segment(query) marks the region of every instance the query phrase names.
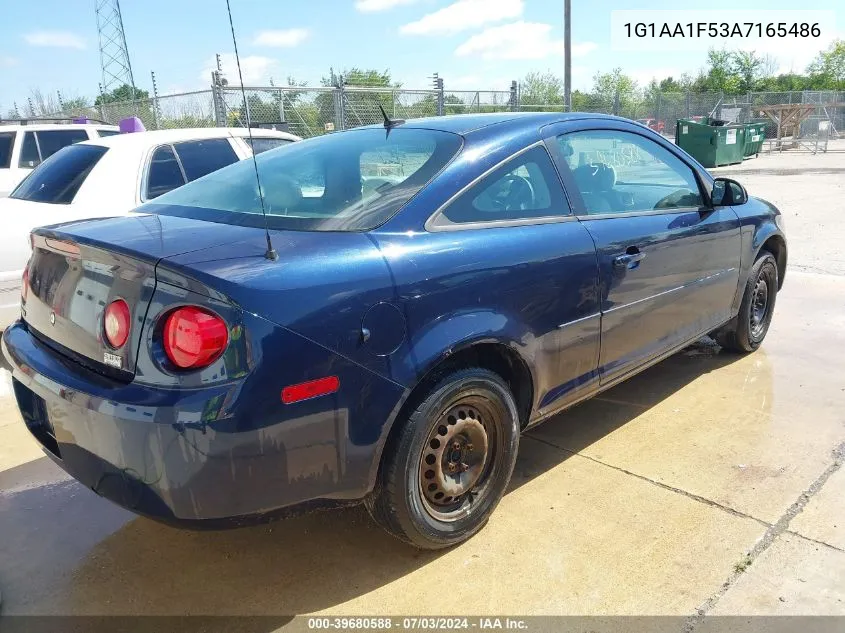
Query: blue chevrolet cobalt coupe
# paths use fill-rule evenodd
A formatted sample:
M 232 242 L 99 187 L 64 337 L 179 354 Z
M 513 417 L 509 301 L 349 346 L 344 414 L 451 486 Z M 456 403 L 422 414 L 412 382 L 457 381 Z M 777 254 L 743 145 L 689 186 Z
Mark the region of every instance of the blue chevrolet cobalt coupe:
M 13 390 L 27 427 L 53 460 L 96 493 L 140 514 L 187 527 L 235 525 L 312 508 L 364 503 L 376 520 L 394 535 L 420 548 L 442 548 L 467 539 L 484 525 L 508 487 L 522 431 L 642 370 L 709 333 L 731 352 L 752 352 L 765 338 L 785 272 L 787 251 L 780 214 L 771 204 L 750 197 L 737 181 L 712 177 L 690 156 L 651 130 L 632 121 L 592 114 L 501 114 L 399 121 L 328 135 L 263 154 L 186 185 L 125 217 L 64 224 L 33 231 L 31 260 L 24 274 L 21 319 L 4 331 L 3 350 L 13 369 Z

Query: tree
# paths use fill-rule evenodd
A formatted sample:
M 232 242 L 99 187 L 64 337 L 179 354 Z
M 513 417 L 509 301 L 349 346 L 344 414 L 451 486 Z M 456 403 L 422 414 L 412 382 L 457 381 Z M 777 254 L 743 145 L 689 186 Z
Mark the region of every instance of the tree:
M 845 89 L 845 40 L 839 39 L 833 42 L 826 51 L 821 51 L 813 62 L 808 66 L 807 71 L 818 86 L 818 89 L 827 89 L 840 90 Z
M 461 114 L 466 113 L 466 105 L 462 99 L 453 94 L 446 94 L 444 100 L 444 114 L 448 115 Z
M 108 93 L 102 94 L 97 97 L 94 103 L 96 106 L 119 102 L 127 102 L 132 101 L 133 88 L 128 84 L 124 84 Z M 135 87 L 134 92 L 135 100 L 149 100 L 149 92 Z
M 677 81 L 671 76 L 670 76 L 660 81 L 656 88 L 662 93 L 683 92 L 687 90 L 682 81 Z M 686 78 L 690 78 L 688 74 Z
M 547 73 L 533 72 L 527 74 L 521 83 L 520 104 L 528 106 L 564 106 L 563 87 L 563 80 L 548 70 Z
M 712 91 L 737 92 L 739 83 L 733 69 L 733 53 L 726 50 L 719 50 L 711 48 L 708 52 L 707 57 L 707 66 L 704 72 L 697 81 L 698 87 L 703 91 Z
M 63 101 L 64 111 L 70 111 L 88 109 L 91 107 L 91 101 L 86 97 L 73 97 L 71 98 L 64 98 Z
M 622 72 L 621 68 L 615 68 L 611 73 L 596 73 L 593 80 L 594 84 L 591 95 L 597 106 L 607 111 L 611 111 L 623 114 L 632 110 L 637 100 L 637 82 Z
M 386 70 L 382 72 L 375 70 L 362 70 L 356 67 L 343 71 L 342 76 L 345 86 L 376 87 L 390 87 L 399 88 L 402 84 L 393 83 L 391 79 L 390 71 Z M 336 85 L 337 78 L 331 70 L 331 75 L 335 78 L 335 83 L 331 83 L 331 78 L 322 78 L 323 85 Z
M 343 71 L 339 76 L 331 68 L 329 75 L 321 79 L 321 84 L 326 87 L 345 88 L 343 104 L 337 103 L 340 97 L 338 93 L 325 93 L 318 95 L 315 101 L 320 116 L 321 124 L 330 123 L 340 124 L 344 127 L 353 127 L 375 123 L 382 120 L 379 104 L 383 107 L 389 116 L 393 116 L 395 111 L 397 117 L 402 117 L 401 105 L 398 101 L 396 93 L 389 89 L 399 89 L 402 84 L 393 82 L 389 70 L 381 71 L 354 67 Z M 354 90 L 355 87 L 376 88 L 383 88 L 386 90 L 371 92 Z M 338 121 L 341 111 L 345 114 L 345 121 Z
M 58 101 L 57 94 L 49 93 L 45 94 L 40 88 L 32 88 L 30 92 L 28 99 L 27 115 L 31 117 L 41 117 L 51 115 L 58 113 L 61 109 Z
M 766 60 L 756 55 L 755 51 L 735 51 L 730 54 L 730 68 L 732 77 L 736 80 L 736 89 L 741 92 L 747 92 L 755 89 L 758 80 L 762 78 L 765 68 Z

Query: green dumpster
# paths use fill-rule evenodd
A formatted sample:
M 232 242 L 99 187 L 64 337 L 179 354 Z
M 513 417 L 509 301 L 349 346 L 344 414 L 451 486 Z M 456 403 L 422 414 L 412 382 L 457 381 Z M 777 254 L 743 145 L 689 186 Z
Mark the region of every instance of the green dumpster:
M 710 125 L 686 119 L 678 119 L 676 126 L 675 143 L 695 158 L 704 166 L 709 168 L 738 163 L 742 162 L 746 141 L 746 126 L 734 124 L 720 125 Z
M 759 121 L 746 124 L 744 157 L 756 156 L 762 149 L 763 144 L 765 140 L 766 122 Z

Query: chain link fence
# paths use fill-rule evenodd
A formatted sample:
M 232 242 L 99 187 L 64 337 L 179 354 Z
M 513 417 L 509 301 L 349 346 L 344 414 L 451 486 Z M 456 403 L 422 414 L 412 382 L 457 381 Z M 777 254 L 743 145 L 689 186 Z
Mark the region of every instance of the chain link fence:
M 148 130 L 196 127 L 262 125 L 284 125 L 291 133 L 308 138 L 329 132 L 382 122 L 382 109 L 393 119 L 410 119 L 433 116 L 511 111 L 534 112 L 559 112 L 564 110 L 561 99 L 552 104 L 532 103 L 522 98 L 517 83 L 513 82 L 511 90 L 487 91 L 447 90 L 441 88 L 416 90 L 401 88 L 348 86 L 326 87 L 250 87 L 243 89 L 217 85 L 208 90 L 158 96 L 138 101 L 114 103 L 54 113 L 52 117 L 87 117 L 115 124 L 127 117 L 138 116 Z M 640 121 L 666 136 L 673 137 L 678 119 L 700 119 L 705 117 L 740 122 L 765 121 L 767 139 L 776 139 L 778 125 L 766 114 L 773 106 L 804 105 L 807 113 L 800 125 L 781 129 L 781 137 L 810 138 L 823 132 L 833 138 L 845 134 L 845 92 L 827 91 L 755 92 L 731 96 L 718 92 L 646 92 L 606 94 L 584 93 L 577 91 L 573 94 L 572 110 L 612 114 Z

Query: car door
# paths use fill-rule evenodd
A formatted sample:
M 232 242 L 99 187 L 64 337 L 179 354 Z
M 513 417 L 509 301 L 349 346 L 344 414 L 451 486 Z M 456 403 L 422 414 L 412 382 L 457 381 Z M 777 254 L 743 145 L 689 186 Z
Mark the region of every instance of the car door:
M 596 256 L 590 235 L 573 216 L 552 161 L 540 142 L 505 160 L 469 186 L 427 222 L 426 252 L 409 260 L 390 261 L 404 294 L 412 298 L 407 309 L 410 337 L 433 340 L 441 324 L 451 331 L 498 338 L 508 332 L 534 369 L 535 412 L 541 417 L 560 408 L 599 383 L 597 370 L 600 317 L 598 306 Z M 387 173 L 384 155 L 373 151 L 369 157 L 362 157 L 362 173 Z M 400 237 L 400 242 L 382 241 L 379 246 L 388 253 L 408 238 Z M 454 306 L 467 306 L 457 313 Z
M 603 385 L 614 381 L 722 324 L 730 318 L 730 309 L 738 285 L 740 249 L 739 219 L 730 207 L 711 208 L 696 171 L 668 144 L 623 123 L 608 122 L 605 129 L 575 129 L 555 134 L 552 142 L 567 188 L 572 190 L 576 214 L 594 240 L 598 256 L 602 318 L 599 369 Z

